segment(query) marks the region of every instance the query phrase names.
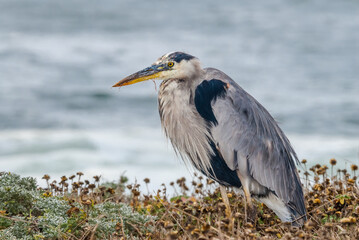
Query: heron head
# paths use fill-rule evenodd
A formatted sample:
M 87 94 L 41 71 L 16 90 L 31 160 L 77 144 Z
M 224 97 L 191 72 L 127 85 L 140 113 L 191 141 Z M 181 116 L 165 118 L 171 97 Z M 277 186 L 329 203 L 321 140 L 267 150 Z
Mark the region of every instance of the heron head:
M 171 52 L 160 57 L 154 64 L 123 79 L 114 85 L 112 87 L 119 87 L 136 83 L 152 79 L 154 80 L 156 79 L 161 80 L 178 79 L 189 80 L 195 78 L 203 72 L 200 66 L 199 60 L 195 57 L 191 55 L 181 52 Z

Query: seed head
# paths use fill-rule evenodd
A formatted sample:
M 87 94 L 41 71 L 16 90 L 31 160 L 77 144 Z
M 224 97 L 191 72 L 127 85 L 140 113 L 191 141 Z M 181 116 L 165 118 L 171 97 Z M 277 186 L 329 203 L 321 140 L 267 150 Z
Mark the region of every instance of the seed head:
M 336 159 L 332 158 L 331 160 L 330 158 L 330 164 L 334 166 L 334 164 L 335 166 L 337 162 Z
M 50 178 L 51 177 L 47 174 L 45 174 L 42 178 L 42 179 L 49 180 Z
M 354 164 L 351 165 L 351 170 L 354 171 L 358 170 L 358 166 Z

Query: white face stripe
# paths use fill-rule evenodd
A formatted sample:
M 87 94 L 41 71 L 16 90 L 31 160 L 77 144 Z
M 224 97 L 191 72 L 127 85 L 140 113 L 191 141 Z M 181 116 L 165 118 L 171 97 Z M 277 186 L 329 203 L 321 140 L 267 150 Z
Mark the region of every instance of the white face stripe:
M 175 51 L 171 52 L 170 52 L 164 55 L 164 58 L 166 58 L 173 53 L 175 53 Z
M 158 65 L 159 64 L 163 62 L 166 58 L 169 58 L 167 57 L 173 53 L 175 53 L 175 51 L 171 52 L 170 52 L 160 57 L 154 64 Z
M 163 63 L 170 61 L 174 61 L 173 60 L 177 62 L 179 61 L 181 62 L 183 57 L 186 61 L 190 60 L 197 57 L 191 56 L 191 55 L 184 52 L 172 51 L 174 52 L 170 52 L 166 54 L 165 54 L 158 59 L 157 60 L 154 64 L 158 64 Z

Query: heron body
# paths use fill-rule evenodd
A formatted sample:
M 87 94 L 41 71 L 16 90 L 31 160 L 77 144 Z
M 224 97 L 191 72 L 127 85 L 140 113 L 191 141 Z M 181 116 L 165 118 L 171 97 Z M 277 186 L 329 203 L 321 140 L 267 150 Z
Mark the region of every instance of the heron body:
M 202 69 L 198 59 L 188 54 L 180 52 L 173 52 L 163 56 L 150 67 L 131 75 L 114 85 L 118 87 L 149 79 L 162 79 L 158 97 L 159 110 L 162 126 L 166 135 L 170 140 L 175 150 L 186 162 L 190 162 L 194 167 L 210 178 L 225 186 L 243 188 L 247 200 L 252 197 L 265 204 L 275 212 L 282 221 L 293 222 L 294 225 L 302 225 L 305 219 L 306 213 L 302 188 L 295 164 L 297 157 L 289 141 L 272 117 L 264 107 L 229 77 L 219 70 L 212 68 Z

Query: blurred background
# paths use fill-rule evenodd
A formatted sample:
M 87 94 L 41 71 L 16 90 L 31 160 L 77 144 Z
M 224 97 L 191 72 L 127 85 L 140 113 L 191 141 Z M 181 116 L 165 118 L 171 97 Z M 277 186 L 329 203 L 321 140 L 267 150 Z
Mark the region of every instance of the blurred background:
M 341 1 L 316 0 L 312 1 L 225 1 L 157 1 L 79 0 L 73 1 L 1 0 L 0 8 L 0 171 L 11 171 L 22 175 L 40 178 L 46 173 L 55 178 L 81 171 L 88 176 L 101 175 L 108 181 L 117 180 L 123 172 L 133 181 L 149 177 L 153 188 L 182 176 L 190 176 L 190 172 L 176 156 L 161 130 L 157 106 L 157 93 L 152 81 L 117 89 L 110 87 L 124 77 L 151 64 L 160 56 L 171 51 L 184 51 L 200 58 L 204 67 L 216 67 L 225 72 L 264 105 L 276 119 L 292 143 L 300 159 L 306 158 L 310 165 L 316 163 L 328 163 L 330 158 L 336 158 L 340 167 L 359 162 L 359 2 L 355 0 Z

